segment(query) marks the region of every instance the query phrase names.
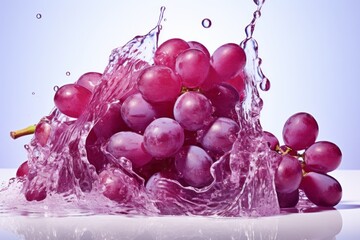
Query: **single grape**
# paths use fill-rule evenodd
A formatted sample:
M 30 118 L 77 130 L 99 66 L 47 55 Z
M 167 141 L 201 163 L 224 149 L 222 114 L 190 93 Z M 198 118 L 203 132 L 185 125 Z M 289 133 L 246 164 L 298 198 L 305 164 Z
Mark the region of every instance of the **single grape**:
M 19 178 L 23 178 L 27 176 L 29 172 L 29 170 L 28 161 L 26 161 L 22 163 L 18 168 L 16 172 L 16 177 Z
M 282 131 L 284 141 L 287 146 L 296 151 L 305 149 L 311 146 L 315 141 L 318 135 L 319 128 L 317 123 L 314 117 L 308 113 L 302 112 L 293 115 L 286 121 L 283 128 L 283 133 Z
M 187 43 L 189 44 L 190 48 L 194 49 L 198 49 L 200 50 L 210 59 L 211 56 L 208 50 L 204 45 L 199 42 L 195 41 L 188 41 Z
M 297 158 L 294 157 L 289 155 L 283 155 L 275 174 L 275 181 L 276 191 L 280 193 L 289 193 L 294 191 L 299 188 L 301 182 L 302 176 L 302 170 L 301 165 Z
M 137 84 L 139 90 L 143 96 L 144 99 L 152 103 L 164 102 L 171 101 L 175 100 L 181 92 L 181 79 L 175 74 L 173 70 L 167 67 L 163 66 L 158 66 L 154 65 L 143 70 L 139 76 Z
M 191 47 L 189 45 L 186 41 L 178 38 L 174 38 L 166 41 L 159 46 L 156 51 L 154 57 L 154 61 L 156 65 L 163 65 L 168 67 L 172 69 L 175 69 L 175 61 L 177 56 L 183 51 Z
M 181 95 L 176 101 L 174 107 L 174 116 L 175 120 L 179 122 L 182 127 L 187 130 L 192 131 L 198 130 L 204 127 L 211 119 L 211 115 L 213 110 L 210 100 L 200 93 L 190 91 L 192 92 L 186 92 Z
M 230 118 L 234 120 L 237 120 L 237 114 L 235 108 L 236 105 L 239 101 L 239 95 L 237 91 L 233 87 L 228 84 L 218 84 L 214 86 L 214 87 L 203 93 L 211 102 L 213 107 L 214 107 L 214 115 L 218 117 L 225 117 Z
M 46 187 L 42 181 L 38 181 L 38 176 L 35 175 L 30 177 L 29 185 L 26 187 L 25 192 L 24 194 L 27 201 L 40 201 L 44 200 L 47 196 L 47 192 Z
M 164 158 L 169 157 L 173 155 L 180 149 L 184 142 L 184 131 L 180 124 L 174 120 L 169 118 L 158 118 L 149 124 L 144 133 L 144 147 L 153 157 L 158 158 Z
M 101 73 L 95 72 L 89 72 L 79 76 L 81 77 L 77 80 L 76 84 L 80 85 L 84 87 L 90 91 L 93 92 L 96 86 L 100 83 L 102 75 Z
M 95 168 L 98 174 L 99 173 L 109 164 L 109 161 L 103 152 L 102 153 L 101 146 L 104 144 L 105 140 L 104 138 L 99 138 L 95 135 L 94 131 L 90 131 L 90 132 L 87 137 L 85 145 L 86 152 L 87 154 L 87 158 L 90 164 L 92 164 Z
M 143 145 L 144 139 L 142 135 L 132 132 L 119 132 L 110 137 L 109 141 L 106 145 L 106 150 L 111 154 L 117 159 L 124 157 L 130 160 L 135 168 L 143 166 L 147 163 L 151 161 L 152 157 L 145 149 Z
M 275 151 L 279 145 L 279 142 L 275 135 L 267 131 L 263 131 L 263 136 L 265 141 L 267 142 L 270 149 Z
M 92 94 L 89 90 L 82 86 L 74 84 L 66 84 L 59 88 L 55 94 L 54 99 L 55 104 L 58 109 L 64 114 L 70 117 L 77 118 L 81 115 L 87 106 L 90 101 Z
M 127 175 L 122 173 L 121 171 L 116 168 L 108 168 L 104 170 L 99 174 L 99 182 L 102 187 L 103 195 L 108 198 L 112 200 L 120 203 L 124 203 L 128 202 L 131 198 L 132 193 L 131 191 L 133 186 L 136 186 L 135 180 Z
M 322 173 L 326 173 L 335 170 L 339 166 L 341 162 L 342 154 L 340 148 L 335 144 L 331 142 L 325 141 L 320 141 L 311 145 L 304 153 L 305 171 L 312 171 Z
M 339 182 L 334 178 L 328 175 L 314 172 L 310 172 L 305 174 L 302 180 L 301 184 L 301 188 L 310 201 L 319 206 L 326 207 L 331 207 L 336 205 L 340 202 L 342 195 L 342 188 Z
M 296 206 L 299 200 L 299 191 L 297 188 L 295 191 L 287 193 L 281 193 L 277 192 L 278 201 L 280 208 L 291 208 Z
M 129 96 L 124 102 L 121 107 L 121 115 L 124 121 L 131 129 L 135 131 L 140 132 L 144 131 L 147 126 L 157 117 L 157 113 L 155 108 L 148 102 L 144 99 L 140 93 L 136 93 L 136 94 Z
M 51 126 L 49 122 L 45 119 L 43 119 L 36 125 L 35 132 L 35 137 L 36 141 L 42 146 L 45 146 L 47 142 L 50 135 L 51 130 Z
M 205 80 L 208 74 L 210 65 L 210 58 L 206 56 L 206 54 L 200 50 L 196 49 L 191 49 L 191 48 L 184 51 L 177 56 L 175 65 L 175 69 L 177 73 L 181 77 L 182 81 L 182 85 L 189 88 L 195 88 L 200 86 Z
M 232 77 L 244 68 L 246 61 L 246 56 L 244 51 L 239 45 L 232 43 L 228 43 L 223 45 L 216 49 L 211 58 L 211 64 L 222 80 L 222 81 L 226 81 Z
M 185 182 L 191 186 L 200 188 L 209 185 L 213 179 L 213 178 L 210 172 L 210 169 L 213 162 L 212 158 L 201 148 L 196 146 L 185 146 L 175 155 L 175 166 L 179 173 L 182 178 L 183 178 Z
M 233 144 L 236 139 L 239 130 L 239 126 L 234 120 L 227 118 L 220 117 L 215 120 L 204 132 L 204 134 L 201 140 L 201 143 L 204 148 L 205 149 L 215 153 L 224 153 L 231 150 Z

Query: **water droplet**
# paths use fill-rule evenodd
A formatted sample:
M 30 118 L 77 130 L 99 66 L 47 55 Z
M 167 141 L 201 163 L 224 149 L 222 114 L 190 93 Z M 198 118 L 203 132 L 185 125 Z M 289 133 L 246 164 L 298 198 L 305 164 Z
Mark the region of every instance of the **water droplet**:
M 70 76 L 71 74 L 68 70 L 66 73 L 66 76 Z
M 35 92 L 32 92 L 32 95 L 35 95 Z
M 261 12 L 258 10 L 257 10 L 253 13 L 253 17 L 256 19 L 260 18 L 261 16 Z
M 109 57 L 109 62 L 113 62 L 115 59 L 115 57 L 112 53 Z
M 59 86 L 55 85 L 53 88 L 53 89 L 56 93 L 59 89 Z
M 42 17 L 43 16 L 39 13 L 37 13 L 36 16 L 37 19 L 41 19 Z
M 269 79 L 265 78 L 264 78 L 260 84 L 260 86 L 261 90 L 266 91 L 268 91 L 270 88 L 270 83 Z
M 24 147 L 27 151 L 28 150 L 30 149 L 30 146 L 27 144 L 25 144 Z
M 207 18 L 206 18 L 202 20 L 202 26 L 205 28 L 210 28 L 212 24 L 211 20 Z

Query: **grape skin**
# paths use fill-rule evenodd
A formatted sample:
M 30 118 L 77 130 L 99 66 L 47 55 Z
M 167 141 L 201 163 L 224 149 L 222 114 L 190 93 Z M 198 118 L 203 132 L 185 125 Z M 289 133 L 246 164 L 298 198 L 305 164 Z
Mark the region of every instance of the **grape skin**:
M 263 131 L 263 136 L 266 142 L 267 142 L 270 149 L 275 151 L 279 145 L 279 141 L 274 134 L 271 133 L 267 131 Z
M 191 47 L 189 45 L 186 41 L 178 38 L 174 38 L 166 41 L 159 46 L 156 51 L 154 57 L 154 61 L 156 65 L 161 65 L 166 66 L 172 69 L 175 69 L 175 65 L 176 57 L 183 51 Z
M 180 149 L 184 142 L 184 132 L 183 128 L 179 124 L 179 123 L 172 119 L 168 118 L 158 118 L 150 123 L 147 127 L 144 132 L 144 146 L 147 151 L 151 155 L 156 158 L 163 158 L 170 157 L 176 153 Z
M 288 118 L 284 125 L 283 130 L 283 138 L 286 145 L 292 149 L 297 151 L 305 149 L 311 146 L 315 141 L 318 135 L 319 129 L 318 125 L 314 117 L 308 113 L 301 112 L 295 114 Z
M 86 88 L 90 91 L 93 92 L 95 88 L 100 82 L 101 80 L 102 74 L 97 72 L 89 72 L 79 76 L 81 77 L 77 80 L 76 84 L 80 85 Z
M 299 188 L 301 182 L 302 176 L 302 170 L 301 165 L 298 160 L 298 159 L 289 155 L 283 155 L 275 174 L 275 181 L 276 191 L 280 193 L 287 193 L 292 192 Z
M 305 169 L 307 171 L 312 171 L 322 173 L 326 173 L 335 170 L 339 166 L 341 162 L 342 154 L 340 148 L 332 142 L 324 141 L 319 141 L 310 146 L 304 153 L 304 159 L 306 164 Z
M 301 188 L 304 192 L 310 201 L 319 206 L 327 207 L 331 207 L 336 205 L 340 202 L 342 195 L 342 188 L 339 182 L 334 178 L 328 175 L 314 172 L 310 172 L 305 174 L 302 180 L 301 184 Z

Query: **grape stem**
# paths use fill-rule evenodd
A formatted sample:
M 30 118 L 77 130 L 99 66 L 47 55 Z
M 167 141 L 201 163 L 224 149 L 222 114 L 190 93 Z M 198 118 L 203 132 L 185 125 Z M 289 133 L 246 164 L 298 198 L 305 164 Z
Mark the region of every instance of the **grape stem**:
M 14 139 L 16 139 L 20 137 L 32 134 L 35 132 L 36 124 L 32 125 L 31 125 L 25 128 L 13 131 L 10 132 L 10 136 Z

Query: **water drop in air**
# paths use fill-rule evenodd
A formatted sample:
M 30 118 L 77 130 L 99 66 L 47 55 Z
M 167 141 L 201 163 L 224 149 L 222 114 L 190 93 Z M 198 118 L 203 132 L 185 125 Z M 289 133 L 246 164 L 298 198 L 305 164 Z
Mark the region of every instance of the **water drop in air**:
M 37 16 L 36 17 L 37 19 L 41 19 L 42 17 L 43 16 L 39 13 L 35 15 Z
M 66 76 L 70 76 L 71 74 L 68 70 L 66 73 Z
M 30 149 L 30 146 L 27 144 L 25 144 L 24 147 L 27 151 L 28 150 Z
M 269 79 L 268 79 L 265 77 L 260 84 L 260 87 L 262 91 L 268 91 L 270 88 L 270 83 Z
M 206 18 L 202 20 L 202 26 L 205 28 L 210 28 L 212 24 L 211 20 L 207 18 Z
M 59 86 L 55 85 L 53 88 L 54 91 L 57 92 L 59 88 Z
M 32 92 L 32 95 L 35 95 L 35 92 Z

